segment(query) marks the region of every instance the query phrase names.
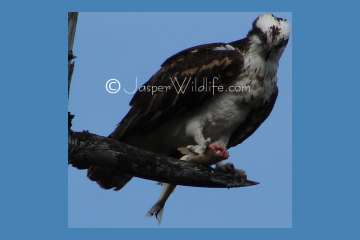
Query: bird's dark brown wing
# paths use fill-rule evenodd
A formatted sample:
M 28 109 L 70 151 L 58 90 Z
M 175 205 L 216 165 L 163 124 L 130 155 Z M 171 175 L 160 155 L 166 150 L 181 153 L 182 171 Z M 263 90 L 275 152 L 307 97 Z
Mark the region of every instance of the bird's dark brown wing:
M 275 84 L 273 92 L 268 102 L 265 102 L 263 106 L 253 109 L 249 114 L 246 120 L 240 125 L 238 127 L 232 134 L 227 146 L 227 148 L 230 148 L 242 143 L 245 140 L 255 132 L 258 128 L 267 118 L 270 114 L 273 108 L 277 98 L 278 94 L 278 88 Z
M 131 109 L 115 130 L 110 136 L 116 140 L 123 141 L 134 133 L 147 134 L 153 131 L 173 117 L 192 109 L 197 108 L 203 103 L 208 100 L 213 96 L 213 89 L 216 93 L 217 88 L 207 89 L 207 91 L 195 91 L 194 88 L 204 87 L 204 77 L 208 83 L 210 82 L 216 86 L 229 84 L 240 74 L 243 66 L 243 55 L 235 48 L 223 43 L 216 43 L 212 44 L 202 45 L 187 49 L 176 54 L 168 59 L 162 64 L 161 69 L 152 76 L 150 80 L 141 87 L 134 96 L 130 103 Z M 151 88 L 159 90 L 162 87 L 162 92 L 158 91 L 154 93 L 150 92 Z M 180 88 L 183 83 L 183 92 L 179 92 Z

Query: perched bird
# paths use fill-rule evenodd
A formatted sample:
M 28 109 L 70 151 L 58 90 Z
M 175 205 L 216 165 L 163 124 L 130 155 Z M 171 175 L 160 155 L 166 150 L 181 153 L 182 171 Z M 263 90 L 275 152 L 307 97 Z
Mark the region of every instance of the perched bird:
M 154 74 L 136 93 L 130 103 L 131 109 L 119 124 L 109 137 L 139 148 L 173 157 L 208 165 L 217 164 L 220 169 L 224 167 L 221 161 L 229 157 L 227 150 L 241 143 L 256 131 L 269 115 L 273 108 L 278 95 L 277 78 L 277 71 L 279 64 L 279 60 L 288 42 L 290 34 L 290 26 L 288 22 L 271 14 L 267 13 L 258 17 L 252 24 L 252 28 L 244 39 L 228 43 L 217 43 L 195 46 L 182 51 L 170 57 L 161 65 L 161 69 Z M 133 176 L 115 170 L 112 171 L 92 166 L 88 170 L 88 177 L 99 184 L 102 188 L 120 190 Z M 159 201 L 148 211 L 147 216 L 155 215 L 160 224 L 165 203 L 176 185 L 165 183 Z M 154 88 L 158 88 L 156 92 L 149 91 Z M 238 172 L 244 174 L 242 170 Z

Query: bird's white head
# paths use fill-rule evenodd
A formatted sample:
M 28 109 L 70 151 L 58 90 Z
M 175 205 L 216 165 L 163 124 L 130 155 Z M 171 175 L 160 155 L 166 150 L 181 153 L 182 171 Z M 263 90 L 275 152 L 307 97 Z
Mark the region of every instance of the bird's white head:
M 280 43 L 281 41 L 289 39 L 290 33 L 290 27 L 289 23 L 285 20 L 281 18 L 278 18 L 271 14 L 267 13 L 262 15 L 261 15 L 255 20 L 253 24 L 253 28 L 258 28 L 262 33 L 266 35 L 268 42 L 269 42 L 275 45 Z
M 253 26 L 252 30 L 248 33 L 248 37 L 252 44 L 256 45 L 257 49 L 263 49 L 265 61 L 267 61 L 271 55 L 276 56 L 277 60 L 281 55 L 285 48 L 288 42 L 290 35 L 290 24 L 285 20 L 281 18 L 278 18 L 271 14 L 267 13 L 262 15 L 261 15 L 253 22 Z

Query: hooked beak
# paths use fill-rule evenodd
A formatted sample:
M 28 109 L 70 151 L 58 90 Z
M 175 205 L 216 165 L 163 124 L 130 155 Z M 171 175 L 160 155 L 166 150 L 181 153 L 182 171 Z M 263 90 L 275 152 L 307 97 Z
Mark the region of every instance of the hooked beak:
M 273 47 L 269 47 L 268 46 L 267 51 L 265 58 L 265 63 L 267 61 L 272 54 L 274 50 L 273 51 Z

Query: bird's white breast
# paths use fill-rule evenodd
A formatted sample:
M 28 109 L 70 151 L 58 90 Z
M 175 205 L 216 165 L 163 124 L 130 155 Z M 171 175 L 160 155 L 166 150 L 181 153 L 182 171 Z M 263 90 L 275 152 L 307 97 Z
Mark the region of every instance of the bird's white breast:
M 265 63 L 261 57 L 256 54 L 245 54 L 245 62 L 242 74 L 231 85 L 226 88 L 224 92 L 217 94 L 197 112 L 194 111 L 190 117 L 186 121 L 185 125 L 186 135 L 191 136 L 198 128 L 202 128 L 205 139 L 210 137 L 213 143 L 216 142 L 226 146 L 230 138 L 232 133 L 240 124 L 244 122 L 250 112 L 253 108 L 261 106 L 264 102 L 268 100 L 273 92 L 273 88 L 277 81 L 276 72 L 278 64 L 270 61 Z M 234 89 L 241 90 L 240 92 Z

